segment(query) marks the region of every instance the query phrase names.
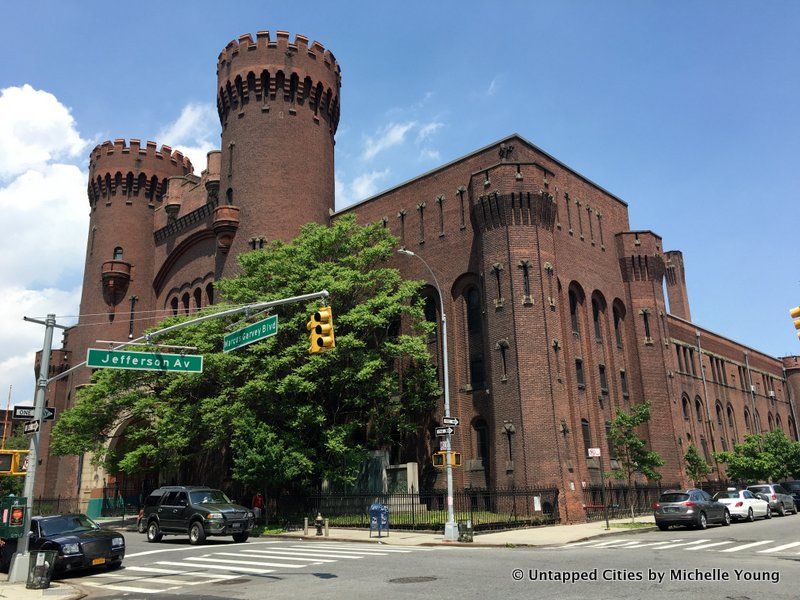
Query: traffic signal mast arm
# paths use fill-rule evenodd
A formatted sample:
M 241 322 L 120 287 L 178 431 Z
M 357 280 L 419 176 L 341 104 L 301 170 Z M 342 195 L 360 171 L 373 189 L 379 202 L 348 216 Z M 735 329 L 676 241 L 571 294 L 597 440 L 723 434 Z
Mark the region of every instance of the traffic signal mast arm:
M 150 341 L 152 338 L 202 322 L 214 319 L 256 310 L 266 309 L 281 305 L 318 299 L 327 299 L 329 295 L 328 291 L 324 289 L 318 292 L 271 301 L 258 302 L 243 306 L 205 315 L 164 328 L 144 335 L 125 343 L 116 346 L 112 350 L 119 350 L 130 344 L 144 340 Z M 47 380 L 48 385 L 57 380 L 64 378 L 74 371 L 85 366 L 85 361 Z

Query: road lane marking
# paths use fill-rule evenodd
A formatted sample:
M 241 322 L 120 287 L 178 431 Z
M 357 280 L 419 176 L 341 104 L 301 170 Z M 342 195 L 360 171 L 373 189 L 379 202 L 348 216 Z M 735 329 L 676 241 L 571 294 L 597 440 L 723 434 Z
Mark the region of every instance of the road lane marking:
M 722 553 L 729 553 L 751 548 L 754 547 L 771 543 L 773 543 L 773 540 L 764 540 L 766 541 L 761 541 L 749 543 L 725 549 L 720 551 Z
M 250 561 L 236 560 L 200 557 L 195 557 L 186 560 L 209 562 L 224 564 L 241 565 L 250 565 L 258 567 L 292 568 L 293 569 L 303 568 L 307 565 L 300 564 L 302 565 L 283 563 L 260 562 Z
M 666 544 L 676 542 L 683 541 L 681 540 L 674 540 L 667 542 L 662 541 L 654 542 L 645 542 L 647 543 L 636 542 L 635 545 L 627 546 L 627 548 L 636 548 Z
M 213 573 L 205 574 L 189 571 L 177 571 L 173 569 L 162 569 L 154 567 L 126 566 L 122 571 L 137 571 L 151 573 L 172 575 L 181 574 L 213 578 L 220 581 L 240 578 L 240 576 L 219 574 Z
M 254 574 L 265 574 L 274 572 L 274 569 L 259 569 L 255 568 L 215 565 L 192 563 L 187 561 L 194 559 L 186 559 L 187 562 L 163 561 L 160 561 L 155 564 L 163 564 L 172 566 L 193 567 L 200 569 L 212 569 L 225 570 L 231 572 L 240 572 Z M 201 572 L 199 575 L 203 575 Z
M 108 589 L 116 591 L 139 593 L 152 594 L 163 593 L 165 592 L 179 589 L 179 586 L 175 586 L 159 589 L 139 588 L 141 587 L 128 586 L 113 584 L 99 583 L 88 581 L 81 581 L 82 584 L 97 588 Z
M 334 559 L 329 559 L 313 558 L 308 555 L 289 553 L 269 553 L 265 551 L 255 554 L 256 550 L 251 553 L 230 553 L 231 556 L 241 556 L 255 558 L 266 558 L 283 560 L 302 561 L 306 561 L 311 560 L 316 563 L 331 563 L 338 562 Z
M 384 556 L 389 554 L 389 552 L 366 550 L 349 550 L 334 548 L 319 548 L 319 551 L 335 554 L 367 555 Z M 309 548 L 300 546 L 284 547 L 273 547 L 277 550 L 318 551 Z
M 685 550 L 691 551 L 705 549 L 709 548 L 723 545 L 733 543 L 732 539 L 726 541 L 718 542 L 707 544 L 703 544 L 698 546 L 694 546 L 690 548 L 685 548 Z
M 387 548 L 382 546 L 362 547 L 350 547 L 347 545 L 336 545 L 314 542 L 311 544 L 327 549 L 335 550 L 356 551 L 398 553 L 411 553 L 414 551 L 407 549 Z M 304 545 L 298 544 L 294 546 L 298 546 L 308 547 L 309 544 Z
M 172 552 L 194 550 L 198 549 L 198 546 L 192 546 L 187 546 L 176 548 L 167 548 L 145 551 L 130 554 L 126 554 L 126 558 L 130 558 L 164 552 Z M 263 542 L 245 542 L 237 543 L 219 544 L 212 546 L 210 545 L 205 548 L 217 546 L 221 548 L 227 548 L 239 546 L 248 546 L 268 544 L 276 544 L 281 543 L 278 541 L 267 541 Z
M 92 576 L 95 577 L 108 577 L 112 578 L 138 582 L 147 582 L 177 585 L 196 585 L 211 584 L 220 581 L 225 581 L 221 579 L 215 579 L 211 576 L 202 575 L 202 577 L 212 577 L 212 579 L 201 581 L 189 581 L 159 577 L 143 577 L 127 576 L 119 574 L 105 573 L 99 573 Z M 179 572 L 174 572 L 173 575 L 182 576 L 183 574 Z M 190 576 L 192 574 L 187 573 L 186 576 Z
M 657 548 L 658 549 L 666 549 L 697 544 L 699 544 L 711 541 L 710 539 L 698 539 L 700 540 L 695 540 L 691 542 L 684 542 L 675 544 L 671 544 Z
M 378 542 L 370 543 L 361 543 L 339 542 L 310 540 L 305 542 L 300 542 L 309 545 L 347 547 L 369 549 L 394 549 L 413 552 L 421 551 L 426 552 L 434 551 L 434 548 L 426 548 L 414 546 L 406 547 L 394 544 L 390 544 Z
M 591 546 L 589 546 L 593 548 L 608 547 L 611 545 L 625 543 L 629 543 L 629 540 L 623 539 L 617 539 L 610 541 L 602 542 Z
M 354 552 L 348 553 L 341 551 L 330 551 L 322 549 L 317 550 L 294 548 L 275 548 L 279 551 L 291 551 L 297 553 L 298 555 L 321 556 L 329 558 L 348 558 L 357 559 L 364 558 L 367 554 Z
M 798 546 L 800 546 L 800 542 L 794 542 L 771 548 L 767 549 L 758 551 L 757 553 L 771 553 L 780 551 Z

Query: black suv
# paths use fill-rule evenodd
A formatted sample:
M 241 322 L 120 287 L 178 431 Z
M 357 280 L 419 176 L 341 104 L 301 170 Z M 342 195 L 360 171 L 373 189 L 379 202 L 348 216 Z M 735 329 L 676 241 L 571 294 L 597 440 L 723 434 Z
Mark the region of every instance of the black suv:
M 145 501 L 142 519 L 146 525 L 147 538 L 149 542 L 159 542 L 164 534 L 189 534 L 190 544 L 201 544 L 207 536 L 226 536 L 231 535 L 236 542 L 243 542 L 247 540 L 254 524 L 254 513 L 248 509 L 232 503 L 223 492 L 206 487 L 196 486 L 166 486 L 153 491 Z

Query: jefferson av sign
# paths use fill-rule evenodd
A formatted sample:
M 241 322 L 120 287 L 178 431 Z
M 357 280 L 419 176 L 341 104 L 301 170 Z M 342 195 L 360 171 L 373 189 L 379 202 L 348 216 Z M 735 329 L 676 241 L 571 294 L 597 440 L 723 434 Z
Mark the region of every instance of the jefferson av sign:
M 91 368 L 102 368 L 155 371 L 171 371 L 191 373 L 201 373 L 203 369 L 203 355 L 187 355 L 160 353 L 107 350 L 90 348 L 87 352 L 86 365 Z

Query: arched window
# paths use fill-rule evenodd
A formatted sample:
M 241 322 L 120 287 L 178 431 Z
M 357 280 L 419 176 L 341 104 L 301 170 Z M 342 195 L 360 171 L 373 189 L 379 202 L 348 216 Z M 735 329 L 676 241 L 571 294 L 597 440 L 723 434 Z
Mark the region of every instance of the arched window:
M 602 340 L 601 319 L 601 309 L 599 301 L 595 298 L 592 298 L 592 308 L 593 322 L 595 337 L 598 340 Z
M 202 304 L 202 292 L 200 288 L 199 287 L 194 290 L 193 294 L 194 298 L 194 304 L 196 309 L 198 310 L 201 308 Z
M 754 432 L 758 434 L 759 432 L 760 434 L 761 427 L 760 414 L 757 409 L 756 409 L 753 414 L 753 424 Z
M 720 427 L 724 425 L 723 414 L 722 408 L 718 401 L 715 406 L 716 412 L 717 423 Z
M 702 422 L 702 405 L 701 401 L 699 397 L 695 397 L 695 407 L 696 417 L 698 422 Z
M 782 431 L 783 429 L 782 424 L 782 420 L 779 414 L 775 414 L 775 428 Z
M 209 283 L 206 287 L 207 304 L 211 306 L 214 302 L 214 287 L 213 283 Z
M 687 397 L 683 395 L 682 402 L 682 414 L 684 419 L 688 421 L 690 418 L 689 405 L 689 401 Z
M 750 414 L 748 410 L 745 407 L 744 414 L 745 428 L 747 433 L 752 433 Z
M 118 246 L 114 248 L 113 255 L 113 259 L 116 260 L 122 260 L 123 258 L 123 248 Z
M 622 331 L 624 316 L 624 308 L 616 300 L 613 306 L 613 315 L 616 343 L 619 348 L 622 348 L 623 344 L 623 336 Z
M 687 434 L 686 433 L 687 441 L 690 445 L 692 442 L 692 438 L 691 433 L 686 432 L 688 433 Z
M 733 410 L 731 405 L 729 404 L 728 403 L 727 410 L 728 424 L 730 428 L 734 428 L 735 430 L 735 418 Z
M 708 449 L 708 445 L 706 440 L 703 436 L 700 439 L 703 457 L 706 463 L 710 463 L 710 457 Z
M 226 201 L 228 205 L 232 205 L 233 203 L 233 192 L 232 188 L 228 188 L 226 191 Z
M 591 446 L 591 435 L 589 423 L 588 419 L 581 419 L 581 425 L 584 447 L 585 452 L 584 457 L 588 456 L 588 450 Z
M 789 430 L 790 435 L 793 440 L 797 440 L 798 438 L 795 423 L 792 417 L 791 416 L 787 418 L 787 422 Z
M 178 308 L 179 302 L 177 297 L 173 297 L 171 301 L 171 305 L 173 316 L 176 316 L 178 313 Z
M 768 431 L 772 431 L 775 429 L 775 425 L 773 417 L 771 412 L 768 412 Z
M 568 293 L 569 301 L 569 305 L 571 324 L 573 333 L 579 334 L 578 304 L 578 299 L 577 294 L 574 290 L 570 289 Z
M 476 456 L 482 461 L 483 469 L 488 469 L 489 463 L 489 436 L 488 427 L 484 419 L 479 418 L 474 421 L 473 426 L 475 436 L 476 448 L 475 446 Z
M 481 300 L 479 290 L 475 287 L 470 287 L 463 293 L 466 306 L 466 315 L 468 339 L 469 375 L 471 383 L 473 389 L 483 388 L 485 384 L 484 341 Z
M 437 340 L 438 324 L 437 308 L 438 308 L 436 299 L 430 293 L 425 295 L 424 300 L 424 313 L 426 321 L 434 324 L 434 328 L 428 339 L 429 344 Z
M 187 291 L 182 297 L 182 302 L 184 313 L 188 315 L 190 311 L 190 297 Z

